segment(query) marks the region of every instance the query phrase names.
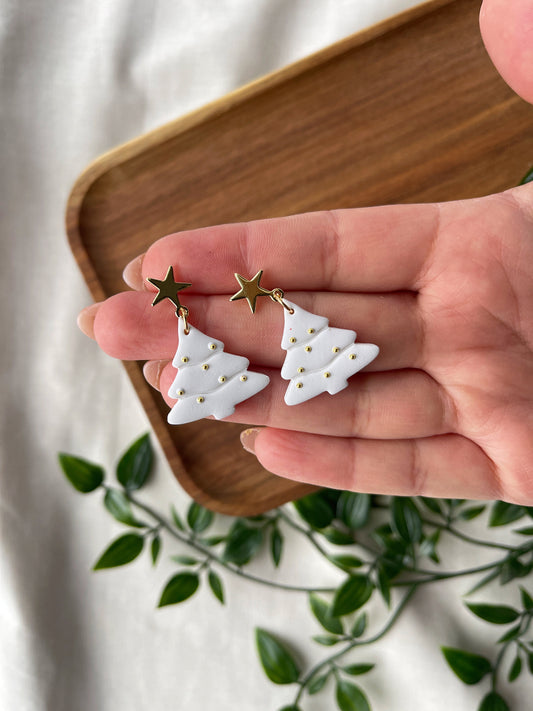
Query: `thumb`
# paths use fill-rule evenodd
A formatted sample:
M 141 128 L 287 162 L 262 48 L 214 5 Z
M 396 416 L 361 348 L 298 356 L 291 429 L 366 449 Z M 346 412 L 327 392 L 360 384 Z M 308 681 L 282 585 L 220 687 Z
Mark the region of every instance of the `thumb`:
M 533 103 L 533 0 L 484 0 L 480 15 L 480 29 L 487 51 L 499 73 L 514 91 L 527 101 Z

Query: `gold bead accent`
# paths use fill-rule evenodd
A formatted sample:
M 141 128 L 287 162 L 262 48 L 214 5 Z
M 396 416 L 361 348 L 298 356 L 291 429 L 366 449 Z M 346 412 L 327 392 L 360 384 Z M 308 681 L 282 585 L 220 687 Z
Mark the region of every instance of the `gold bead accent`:
M 349 356 L 349 357 L 351 360 L 355 360 L 356 358 L 356 354 L 352 353 Z
M 185 393 L 185 391 L 183 390 L 179 390 L 178 393 L 179 396 L 183 396 Z
M 315 329 L 313 328 L 309 328 L 307 331 L 308 334 L 313 334 L 315 333 Z
M 305 368 L 303 367 L 298 367 L 297 372 L 299 373 L 303 373 L 305 370 Z
M 248 379 L 246 375 L 242 375 L 240 378 L 241 381 L 244 382 L 248 380 L 246 379 Z
M 205 398 L 203 396 L 199 396 L 198 398 L 197 396 L 197 402 L 200 404 L 204 402 Z
M 340 348 L 335 346 L 335 347 L 332 348 L 332 352 L 337 353 L 340 351 Z
M 312 351 L 312 347 L 308 345 L 308 346 L 305 347 L 305 351 L 307 352 L 311 352 Z
M 202 367 L 203 370 L 206 371 L 209 369 L 209 365 L 207 364 L 203 364 Z
M 217 346 L 215 343 L 209 343 L 209 349 L 212 350 L 216 350 Z
M 223 376 L 223 375 L 218 378 L 219 382 L 223 383 L 224 382 L 226 381 L 226 376 Z
M 296 383 L 296 388 L 301 389 L 303 387 L 303 383 L 299 382 Z
M 331 373 L 329 372 L 325 372 L 324 375 L 325 378 L 329 378 L 331 375 Z
M 294 343 L 296 342 L 296 338 L 294 337 L 290 337 L 289 340 L 290 343 Z
M 183 363 L 187 363 L 189 360 L 190 359 L 186 356 L 183 356 L 181 359 L 181 360 Z

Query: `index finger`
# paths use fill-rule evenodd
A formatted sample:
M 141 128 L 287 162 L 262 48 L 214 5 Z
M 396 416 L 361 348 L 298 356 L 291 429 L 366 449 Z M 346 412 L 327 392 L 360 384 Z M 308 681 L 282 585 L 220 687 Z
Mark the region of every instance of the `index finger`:
M 236 291 L 235 272 L 251 277 L 261 268 L 264 272 L 262 286 L 271 289 L 352 292 L 376 292 L 406 290 L 416 290 L 418 278 L 423 271 L 438 232 L 439 205 L 422 204 L 334 210 L 210 227 L 168 235 L 154 243 L 145 255 L 142 266 L 143 278 L 164 276 L 169 265 L 173 266 L 176 280 L 193 282 L 192 291 L 204 294 L 230 294 Z

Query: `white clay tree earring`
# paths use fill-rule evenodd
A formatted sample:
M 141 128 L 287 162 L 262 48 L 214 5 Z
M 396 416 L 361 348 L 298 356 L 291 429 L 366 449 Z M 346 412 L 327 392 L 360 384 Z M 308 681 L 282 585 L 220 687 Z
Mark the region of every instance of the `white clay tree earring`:
M 378 346 L 370 343 L 355 343 L 357 333 L 351 330 L 330 327 L 327 318 L 306 311 L 295 304 L 285 299 L 283 291 L 278 288 L 269 291 L 260 286 L 262 269 L 249 281 L 237 273 L 235 276 L 241 288 L 230 300 L 247 299 L 253 314 L 258 296 L 267 296 L 284 307 L 284 328 L 281 346 L 287 353 L 281 372 L 282 378 L 290 381 L 285 394 L 285 401 L 288 406 L 302 403 L 324 392 L 334 395 L 347 387 L 349 378 L 374 360 L 379 352 Z
M 224 342 L 208 336 L 196 329 L 188 322 L 189 310 L 179 302 L 178 292 L 192 285 L 188 283 L 178 283 L 174 281 L 173 267 L 170 266 L 164 280 L 151 278 L 147 280 L 157 288 L 158 292 L 152 303 L 152 307 L 167 298 L 175 305 L 178 319 L 178 346 L 172 364 L 178 371 L 167 395 L 176 401 L 168 415 L 168 422 L 175 425 L 188 423 L 210 416 L 221 419 L 231 415 L 235 409 L 235 405 L 253 396 L 266 387 L 269 382 L 268 376 L 248 370 L 249 362 L 247 358 L 230 354 L 224 352 Z

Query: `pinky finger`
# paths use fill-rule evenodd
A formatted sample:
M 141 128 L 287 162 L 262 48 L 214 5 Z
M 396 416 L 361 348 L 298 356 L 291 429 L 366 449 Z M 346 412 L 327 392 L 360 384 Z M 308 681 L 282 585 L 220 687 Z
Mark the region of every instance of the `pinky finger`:
M 379 494 L 452 498 L 485 499 L 505 498 L 499 488 L 499 482 L 493 463 L 476 444 L 461 436 L 452 434 L 409 440 L 375 440 L 352 438 L 340 438 L 268 428 L 244 431 L 242 439 L 245 448 L 252 450 L 262 465 L 274 474 L 294 480 L 331 488 Z

